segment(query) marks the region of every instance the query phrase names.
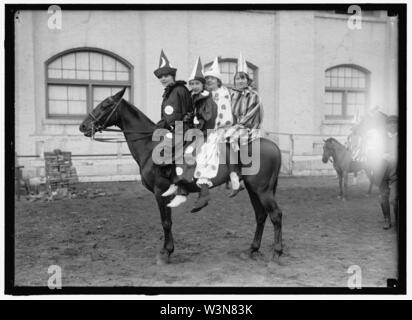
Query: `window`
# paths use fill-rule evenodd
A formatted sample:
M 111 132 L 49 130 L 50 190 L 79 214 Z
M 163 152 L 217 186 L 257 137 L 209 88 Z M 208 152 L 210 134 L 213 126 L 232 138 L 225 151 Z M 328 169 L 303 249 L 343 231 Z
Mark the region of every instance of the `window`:
M 132 67 L 128 62 L 112 53 L 100 49 L 90 48 L 82 48 L 65 51 L 51 58 L 46 62 L 47 96 L 47 118 L 82 118 L 101 102 L 101 101 L 125 87 L 127 88 L 123 98 L 131 102 L 132 72 Z
M 222 84 L 227 87 L 230 88 L 234 87 L 234 76 L 236 72 L 237 66 L 237 59 L 232 58 L 228 58 L 222 59 L 223 58 L 218 58 L 220 70 L 222 75 Z M 253 88 L 257 89 L 257 67 L 251 63 L 247 61 L 248 69 L 248 73 L 251 79 L 253 80 L 252 85 Z M 205 71 L 209 69 L 213 62 L 208 62 L 210 63 L 205 64 L 204 69 Z
M 325 75 L 325 119 L 340 119 L 353 120 L 359 117 L 365 111 L 367 104 L 369 80 L 369 73 L 364 69 L 356 66 L 348 65 L 341 65 L 326 70 Z

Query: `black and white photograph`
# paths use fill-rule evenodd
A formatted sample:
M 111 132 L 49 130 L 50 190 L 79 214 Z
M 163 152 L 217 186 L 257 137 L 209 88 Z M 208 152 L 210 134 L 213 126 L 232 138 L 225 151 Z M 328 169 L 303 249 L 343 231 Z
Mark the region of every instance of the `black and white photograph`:
M 11 294 L 46 294 L 99 292 L 134 293 L 271 293 L 340 292 L 348 294 L 365 293 L 406 293 L 406 4 L 224 4 L 139 4 L 56 4 L 6 5 L 6 149 L 9 171 L 6 189 L 6 293 Z

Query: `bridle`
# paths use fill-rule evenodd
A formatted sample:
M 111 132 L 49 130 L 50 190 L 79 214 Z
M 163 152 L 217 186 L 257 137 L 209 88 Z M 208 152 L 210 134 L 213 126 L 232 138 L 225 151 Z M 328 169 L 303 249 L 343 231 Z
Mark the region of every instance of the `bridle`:
M 328 153 L 328 161 L 332 163 L 334 162 L 333 159 L 333 157 L 335 153 L 335 147 L 334 149 L 333 144 L 331 141 L 330 143 L 327 147 Z
M 118 108 L 122 100 L 121 98 L 113 107 L 109 114 L 106 118 L 103 124 L 100 123 L 102 119 L 105 115 L 103 112 L 98 118 L 93 114 L 93 110 L 88 114 L 93 120 L 91 124 L 92 129 L 91 140 L 102 142 L 109 142 L 114 143 L 123 142 L 127 142 L 127 140 L 116 138 L 96 138 L 94 133 L 103 131 L 116 132 L 130 133 L 137 134 L 142 134 L 142 136 L 129 141 L 134 141 L 144 139 L 147 137 L 152 135 L 154 133 L 151 131 L 143 132 L 131 131 L 127 131 L 116 129 L 107 129 L 106 127 L 109 121 L 115 113 L 116 117 L 116 122 L 118 118 Z M 113 98 L 109 96 L 109 102 L 113 102 Z
M 90 111 L 88 115 L 93 119 L 92 123 L 91 124 L 92 130 L 91 139 L 96 141 L 107 142 L 124 142 L 124 140 L 120 140 L 116 138 L 95 138 L 95 133 L 98 132 L 106 131 L 117 132 L 122 132 L 122 130 L 114 129 L 106 129 L 106 127 L 108 123 L 112 116 L 116 113 L 116 121 L 117 119 L 117 110 L 119 106 L 122 99 L 119 99 L 119 100 L 114 106 L 110 113 L 106 118 L 103 124 L 100 123 L 105 114 L 103 113 L 98 117 L 96 117 L 93 113 L 94 110 Z M 109 97 L 109 102 L 113 101 L 113 97 Z

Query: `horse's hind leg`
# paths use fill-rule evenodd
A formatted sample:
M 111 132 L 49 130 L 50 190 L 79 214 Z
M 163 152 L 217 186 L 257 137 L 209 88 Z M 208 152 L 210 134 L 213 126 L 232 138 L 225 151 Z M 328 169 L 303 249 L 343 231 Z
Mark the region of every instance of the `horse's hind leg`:
M 251 202 L 255 212 L 256 224 L 256 228 L 254 238 L 250 248 L 250 253 L 249 251 L 250 256 L 253 256 L 253 253 L 258 252 L 259 249 L 261 245 L 261 241 L 263 233 L 264 227 L 267 217 L 267 213 L 265 209 L 262 205 L 259 198 L 254 192 L 254 191 L 247 188 Z
M 174 250 L 174 243 L 172 233 L 172 228 L 171 209 L 166 206 L 168 198 L 162 197 L 160 193 L 156 197 L 156 201 L 157 201 L 161 216 L 161 220 L 164 232 L 164 243 L 157 260 L 157 264 L 161 264 L 168 263 L 170 256 Z
M 259 196 L 261 203 L 269 215 L 274 227 L 274 247 L 273 260 L 280 262 L 280 257 L 283 252 L 282 237 L 282 212 L 274 198 L 273 190 L 272 192 L 267 192 Z

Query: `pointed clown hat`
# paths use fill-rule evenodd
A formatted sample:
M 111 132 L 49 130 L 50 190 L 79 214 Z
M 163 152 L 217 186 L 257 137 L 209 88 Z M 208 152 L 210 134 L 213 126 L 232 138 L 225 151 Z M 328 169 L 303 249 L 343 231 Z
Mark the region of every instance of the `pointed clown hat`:
M 211 67 L 206 71 L 204 75 L 205 77 L 210 76 L 211 76 L 218 78 L 221 82 L 222 80 L 222 75 L 221 75 L 219 66 L 218 61 L 218 57 L 215 57 L 214 61 Z
M 200 56 L 198 56 L 192 72 L 190 76 L 189 77 L 188 81 L 195 80 L 202 81 L 200 82 L 205 83 L 205 78 L 203 74 L 201 60 L 200 61 Z
M 172 66 L 169 61 L 164 52 L 162 48 L 159 63 L 159 68 L 154 71 L 155 76 L 158 78 L 163 75 L 167 75 L 170 74 L 174 76 L 176 75 L 176 73 L 177 69 L 172 67 Z
M 239 57 L 237 63 L 237 72 L 242 72 L 248 74 L 248 67 L 245 59 L 241 52 L 240 51 Z

